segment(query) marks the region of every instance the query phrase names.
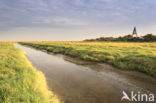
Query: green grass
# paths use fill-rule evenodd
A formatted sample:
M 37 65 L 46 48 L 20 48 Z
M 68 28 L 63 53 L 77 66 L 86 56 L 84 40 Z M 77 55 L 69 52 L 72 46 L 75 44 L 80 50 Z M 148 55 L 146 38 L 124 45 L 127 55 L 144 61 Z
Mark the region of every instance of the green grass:
M 101 62 L 107 63 L 112 65 L 117 68 L 125 70 L 134 70 L 145 73 L 152 76 L 156 77 L 156 43 L 143 43 L 123 42 L 23 42 L 22 44 L 28 45 L 39 49 L 43 49 L 49 51 L 49 52 L 60 53 L 74 57 L 77 57 L 81 59 L 86 60 Z
M 25 56 L 24 52 L 16 48 L 12 43 L 8 43 L 0 42 L 0 103 L 59 103 L 59 101 L 55 95 L 50 91 L 48 89 L 44 75 L 43 76 L 42 72 L 38 71 L 34 68 L 32 66 Z

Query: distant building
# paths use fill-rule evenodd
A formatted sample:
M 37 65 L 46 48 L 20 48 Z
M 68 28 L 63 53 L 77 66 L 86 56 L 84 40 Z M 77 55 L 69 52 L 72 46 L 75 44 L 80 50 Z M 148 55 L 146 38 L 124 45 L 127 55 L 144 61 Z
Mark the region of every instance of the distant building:
M 137 38 L 138 36 L 137 32 L 136 27 L 134 27 L 132 35 L 134 36 L 134 34 Z

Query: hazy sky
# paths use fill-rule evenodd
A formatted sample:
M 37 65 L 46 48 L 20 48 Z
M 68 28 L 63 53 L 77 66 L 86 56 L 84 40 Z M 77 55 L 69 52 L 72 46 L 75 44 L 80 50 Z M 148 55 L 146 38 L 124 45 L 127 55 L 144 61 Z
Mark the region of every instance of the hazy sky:
M 140 35 L 143 35 L 147 33 L 151 33 L 156 34 L 156 0 L 0 0 L 0 40 L 82 40 L 88 38 L 93 38 L 103 36 L 115 36 L 124 35 L 132 33 L 133 26 L 136 26 Z

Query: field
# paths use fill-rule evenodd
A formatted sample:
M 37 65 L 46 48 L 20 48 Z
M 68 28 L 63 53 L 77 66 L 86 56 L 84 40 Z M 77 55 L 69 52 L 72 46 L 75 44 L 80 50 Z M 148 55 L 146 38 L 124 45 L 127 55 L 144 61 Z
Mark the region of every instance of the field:
M 31 46 L 39 49 L 43 49 L 54 53 L 60 53 L 74 57 L 80 58 L 80 59 L 107 63 L 114 66 L 114 67 L 125 70 L 134 70 L 145 73 L 154 77 L 156 77 L 156 44 L 155 42 L 151 43 L 147 43 L 119 42 L 22 42 L 22 44 Z
M 48 89 L 44 75 L 43 76 L 42 72 L 38 71 L 34 68 L 32 66 L 25 56 L 24 52 L 18 49 L 14 46 L 13 47 L 13 43 L 5 42 L 0 42 L 0 103 L 58 103 L 58 100 L 56 96 L 50 91 Z

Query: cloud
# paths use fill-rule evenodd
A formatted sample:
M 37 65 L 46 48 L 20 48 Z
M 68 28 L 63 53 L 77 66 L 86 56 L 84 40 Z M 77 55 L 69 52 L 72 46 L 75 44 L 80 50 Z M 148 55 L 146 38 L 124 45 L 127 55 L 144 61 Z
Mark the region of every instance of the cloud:
M 104 28 L 109 27 L 113 28 L 117 27 L 119 28 L 132 26 L 137 25 L 141 25 L 145 26 L 150 25 L 155 25 L 156 23 L 155 16 L 156 18 L 156 12 L 155 14 L 156 6 L 156 1 L 154 0 L 0 0 L 0 30 L 2 31 L 6 31 L 6 32 L 11 29 L 23 27 L 24 28 L 55 28 L 64 29 L 68 28 L 77 29 L 88 28 L 92 29 L 94 27 L 95 29 L 102 28 L 104 31 Z
M 78 26 L 82 26 L 87 25 L 87 23 L 83 21 L 78 20 L 69 18 L 56 18 L 53 20 L 56 24 L 61 25 L 65 25 Z
M 49 25 L 53 26 L 51 25 L 55 26 L 59 26 L 61 27 L 64 26 L 62 27 L 69 26 L 84 26 L 88 25 L 88 23 L 83 21 L 78 20 L 70 18 L 56 17 L 58 18 L 52 18 L 54 19 L 50 18 L 38 18 L 32 23 L 36 24 Z

